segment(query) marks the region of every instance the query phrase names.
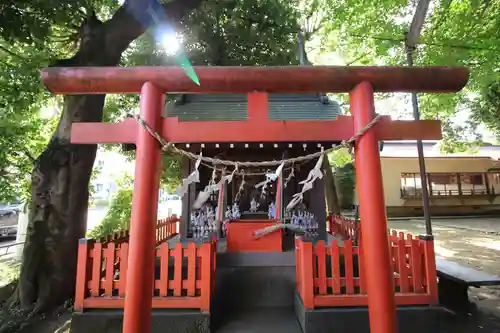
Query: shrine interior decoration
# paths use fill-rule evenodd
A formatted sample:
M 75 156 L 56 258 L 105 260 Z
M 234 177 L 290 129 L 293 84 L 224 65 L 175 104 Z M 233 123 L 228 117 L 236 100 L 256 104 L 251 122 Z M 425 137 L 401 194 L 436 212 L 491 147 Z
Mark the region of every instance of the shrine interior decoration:
M 249 213 L 258 213 L 260 206 L 259 200 L 268 199 L 268 190 L 272 183 L 276 183 L 283 175 L 285 171 L 289 171 L 288 177 L 282 181 L 284 188 L 295 175 L 295 166 L 316 159 L 316 163 L 304 180 L 298 183 L 302 186 L 301 191 L 293 195 L 292 200 L 286 205 L 285 214 L 282 220 L 272 226 L 264 228 L 256 232 L 254 236 L 258 238 L 281 229 L 288 229 L 295 233 L 313 236 L 317 234 L 318 222 L 314 214 L 308 212 L 306 206 L 301 204 L 304 199 L 304 193 L 312 189 L 316 180 L 323 178 L 322 163 L 325 155 L 338 149 L 347 148 L 351 154 L 357 140 L 369 130 L 382 118 L 378 115 L 361 131 L 348 140 L 343 141 L 338 145 L 328 149 L 321 147 L 320 151 L 302 156 L 280 160 L 264 161 L 231 161 L 202 155 L 201 151 L 198 155 L 176 147 L 173 143 L 167 142 L 142 119 L 137 114 L 135 117 L 139 124 L 147 130 L 160 144 L 163 151 L 181 155 L 195 161 L 194 171 L 187 177 L 182 180 L 182 184 L 175 192 L 180 196 L 184 196 L 188 191 L 189 185 L 200 182 L 199 166 L 203 165 L 212 169 L 212 176 L 207 186 L 198 195 L 192 207 L 193 209 L 190 216 L 190 229 L 194 238 L 205 237 L 215 232 L 219 232 L 225 237 L 228 222 L 232 220 L 239 220 L 241 216 L 239 201 L 247 186 L 244 176 L 262 176 L 263 180 L 254 186 L 255 190 L 260 190 L 260 195 L 253 197 L 250 203 Z M 230 184 L 236 176 L 241 177 L 241 182 L 232 204 L 227 206 L 222 214 L 217 214 L 223 207 L 211 205 L 208 201 L 221 190 L 224 184 Z M 276 211 L 277 203 L 273 201 L 269 203 L 267 215 L 269 219 L 276 219 Z M 265 172 L 252 173 L 242 168 L 259 168 L 267 168 Z M 227 173 L 227 168 L 232 168 L 231 173 Z M 273 172 L 270 167 L 277 167 Z M 222 230 L 217 230 L 220 223 Z

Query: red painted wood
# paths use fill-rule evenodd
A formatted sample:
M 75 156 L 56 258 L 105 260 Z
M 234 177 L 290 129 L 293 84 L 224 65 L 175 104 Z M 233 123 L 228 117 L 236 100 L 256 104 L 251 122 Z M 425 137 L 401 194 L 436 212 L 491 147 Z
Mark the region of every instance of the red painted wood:
M 431 299 L 431 304 L 438 304 L 438 288 L 437 286 L 435 254 L 434 245 L 434 240 L 422 240 L 424 251 L 425 274 L 427 285 L 427 293 Z
M 354 294 L 354 283 L 353 262 L 353 250 L 352 241 L 350 240 L 345 240 L 343 249 L 345 274 L 346 294 Z
M 368 296 L 370 327 L 371 333 L 396 333 L 396 309 L 394 297 L 394 283 L 390 274 L 391 270 L 391 258 L 388 243 L 387 226 L 380 161 L 379 144 L 379 139 L 375 133 L 367 132 L 357 143 L 355 153 L 356 181 L 360 208 L 361 230 L 363 237 L 365 271 L 371 275 L 366 281 Z M 369 82 L 361 82 L 350 94 L 350 110 L 353 116 L 355 131 L 359 131 L 367 125 L 375 116 L 373 88 Z
M 368 296 L 360 294 L 354 294 L 352 295 L 344 295 L 340 296 L 334 295 L 321 295 L 314 297 L 314 307 L 345 307 L 368 306 Z M 416 294 L 411 293 L 407 294 L 395 294 L 395 302 L 399 305 L 425 305 L 430 304 L 430 299 L 429 295 L 425 294 Z
M 143 320 L 151 317 L 151 298 L 153 297 L 155 257 L 156 246 L 155 242 L 157 217 L 157 200 L 159 184 L 158 177 L 160 148 L 157 142 L 145 129 L 136 127 L 137 148 L 136 156 L 134 190 L 131 217 L 129 248 L 129 265 L 127 275 L 126 294 L 124 312 L 123 333 L 135 333 L 141 331 L 150 332 L 151 320 Z M 161 116 L 164 105 L 164 96 L 152 83 L 148 82 L 142 86 L 140 102 L 141 116 L 154 130 L 161 131 Z
M 182 68 L 175 66 L 153 67 L 70 67 L 66 68 L 56 67 L 45 68 L 41 72 L 42 83 L 53 93 L 65 94 L 139 93 L 145 82 L 151 82 L 159 87 L 163 92 L 204 93 L 245 93 L 257 91 L 265 91 L 270 93 L 347 92 L 362 82 L 370 82 L 375 92 L 454 92 L 463 88 L 467 82 L 469 74 L 468 69 L 455 67 L 364 67 L 305 66 L 263 67 L 232 67 L 226 66 L 194 67 L 201 84 L 197 85 L 186 75 Z
M 81 239 L 78 248 L 77 271 L 75 291 L 75 295 L 74 308 L 76 312 L 83 312 L 84 301 L 87 293 L 87 280 L 89 275 L 88 272 L 89 267 L 88 262 L 89 252 L 93 244 L 93 240 L 85 239 Z
M 119 252 L 120 262 L 119 267 L 120 271 L 119 282 L 119 294 L 120 298 L 125 296 L 127 275 L 128 265 L 128 252 L 129 248 L 128 243 L 125 243 L 120 247 Z
M 92 275 L 92 279 L 90 285 L 90 296 L 100 296 L 101 280 L 102 258 L 102 244 L 98 242 L 94 244 L 94 248 L 92 252 L 93 254 Z
M 115 244 L 111 242 L 107 244 L 107 248 L 105 251 L 105 261 L 106 265 L 105 270 L 105 281 L 103 282 L 104 290 L 104 296 L 113 296 L 113 288 L 115 261 Z
M 179 122 L 177 117 L 163 118 L 163 126 L 162 137 L 167 141 L 175 143 L 182 143 L 201 142 L 206 143 L 245 142 L 337 142 L 351 138 L 354 134 L 352 117 L 346 116 L 340 116 L 335 120 L 323 121 L 281 121 L 271 120 L 261 121 L 249 119 L 248 121 L 200 122 Z M 135 134 L 139 125 L 136 120 L 130 118 L 118 123 L 76 123 L 72 124 L 71 142 L 77 144 L 102 143 L 136 143 Z M 389 141 L 394 140 L 438 140 L 442 138 L 441 131 L 441 124 L 439 120 L 423 120 L 417 121 L 399 120 L 391 121 L 390 117 L 384 117 L 373 129 L 379 140 Z
M 183 259 L 183 246 L 180 242 L 175 244 L 175 249 L 172 250 L 172 255 L 174 258 L 174 280 L 172 281 L 173 293 L 177 297 L 181 296 L 182 290 L 182 281 Z
M 319 294 L 327 294 L 327 285 L 326 262 L 326 249 L 324 241 L 320 240 L 316 245 L 315 250 L 314 248 L 317 259 L 317 282 L 315 285 L 318 289 Z
M 194 243 L 190 243 L 187 249 L 182 249 L 182 244 L 178 243 L 175 249 L 169 249 L 165 242 L 156 252 L 156 256 L 160 259 L 160 278 L 154 282 L 153 289 L 158 291 L 159 297 L 152 297 L 153 308 L 197 308 L 203 311 L 210 311 L 210 297 L 213 287 L 215 272 L 215 242 L 203 244 L 198 249 Z M 86 281 L 81 280 L 76 294 L 79 298 L 75 298 L 75 304 L 79 311 L 94 308 L 123 308 L 125 303 L 126 278 L 128 255 L 128 244 L 124 243 L 117 249 L 115 243 L 109 243 L 104 250 L 101 243 L 96 243 L 96 247 L 87 254 L 86 264 L 92 263 L 92 276 Z M 170 256 L 174 256 L 174 274 L 173 279 L 169 280 L 168 271 L 168 264 Z M 188 274 L 184 279 L 182 273 L 182 258 L 186 253 Z M 114 280 L 114 270 L 119 268 L 120 274 L 119 280 Z M 112 291 L 118 289 L 119 296 L 112 296 Z M 168 296 L 168 290 L 172 290 L 177 296 Z M 118 266 L 111 258 L 119 258 Z M 197 274 L 196 269 L 199 262 L 200 268 Z M 181 296 L 183 290 L 187 291 L 185 296 Z M 104 288 L 104 293 L 99 292 Z
M 187 281 L 187 296 L 194 297 L 196 293 L 196 263 L 197 251 L 196 244 L 192 242 L 188 244 L 187 253 L 188 264 Z
M 160 251 L 160 275 L 159 296 L 164 297 L 168 295 L 169 281 L 169 262 L 170 256 L 169 251 L 169 247 L 168 243 L 163 243 L 160 248 L 159 253 Z
M 252 122 L 256 121 L 260 122 L 264 122 L 268 121 L 268 93 L 264 92 L 253 92 L 247 94 L 248 104 L 247 103 L 248 119 Z
M 340 252 L 339 247 L 337 242 L 332 242 L 331 247 L 331 256 L 332 282 L 332 288 L 333 294 L 340 294 L 341 292 L 340 279 L 341 278 L 340 273 Z
M 299 241 L 301 248 L 301 260 L 300 279 L 301 283 L 300 288 L 300 293 L 302 300 L 304 308 L 309 309 L 314 309 L 314 277 L 313 270 L 314 264 L 313 259 L 314 257 L 313 246 L 311 242 L 307 242 Z
M 227 252 L 282 252 L 282 231 L 281 229 L 263 236 L 263 237 L 256 239 L 254 235 L 255 232 L 262 229 L 276 224 L 276 222 L 272 220 L 262 221 L 257 221 L 245 220 L 241 222 L 237 221 L 230 221 L 227 225 Z
M 365 272 L 364 259 L 363 246 L 361 241 L 359 241 L 358 252 L 357 250 L 358 256 L 357 255 L 358 261 L 359 277 L 359 281 L 360 293 L 365 295 L 366 291 L 366 279 L 367 277 Z
M 399 239 L 397 243 L 398 259 L 398 269 L 400 278 L 399 280 L 400 292 L 405 293 L 410 292 L 409 283 L 409 273 L 407 268 L 406 247 L 404 237 L 404 232 L 403 237 Z
M 189 308 L 200 309 L 200 297 L 152 297 L 152 308 L 169 309 L 184 309 Z M 84 300 L 84 307 L 88 309 L 94 308 L 95 309 L 99 308 L 102 309 L 124 309 L 125 298 L 113 297 L 106 298 L 100 297 L 91 297 Z M 144 330 L 139 332 L 145 332 Z
M 299 238 L 295 238 L 296 268 L 296 289 L 301 296 L 302 299 L 301 291 L 302 292 L 301 272 L 302 266 L 301 260 L 302 260 L 301 250 L 301 246 L 302 242 Z
M 138 128 L 138 124 L 136 120 L 132 118 L 128 118 L 118 123 L 73 123 L 71 130 L 71 139 L 72 143 L 136 143 L 136 140 Z
M 419 293 L 423 292 L 423 280 L 422 261 L 422 257 L 421 248 L 418 240 L 413 239 L 411 243 L 411 255 L 412 267 L 413 288 L 413 292 Z
M 199 305 L 201 312 L 210 312 L 211 297 L 211 293 L 214 288 L 215 274 L 215 270 L 214 268 L 216 251 L 215 242 L 210 243 L 205 243 L 201 244 L 199 251 L 200 251 L 201 261 L 201 277 L 200 290 L 201 296 Z

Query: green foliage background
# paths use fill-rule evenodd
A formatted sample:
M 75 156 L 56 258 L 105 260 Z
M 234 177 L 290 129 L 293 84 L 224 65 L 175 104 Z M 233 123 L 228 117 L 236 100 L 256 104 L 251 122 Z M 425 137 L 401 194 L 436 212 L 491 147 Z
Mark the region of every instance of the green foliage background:
M 337 54 L 349 65 L 405 65 L 404 38 L 417 2 L 385 0 L 380 1 L 356 0 L 244 0 L 210 1 L 206 0 L 182 22 L 173 22 L 176 30 L 182 35 L 183 48 L 194 65 L 276 65 L 297 64 L 297 33 L 300 27 L 309 39 L 308 52 L 322 54 Z M 48 142 L 56 126 L 62 99 L 51 96 L 40 83 L 38 70 L 53 63 L 58 59 L 72 56 L 78 48 L 82 32 L 80 28 L 93 10 L 104 23 L 121 7 L 117 1 L 109 0 L 26 0 L 0 3 L 0 145 L 0 201 L 8 202 L 20 197 L 28 199 L 30 183 L 30 174 L 34 161 Z M 482 142 L 477 126 L 484 123 L 496 136 L 500 135 L 500 81 L 498 68 L 500 49 L 500 3 L 495 1 L 465 0 L 436 0 L 430 12 L 415 54 L 416 65 L 459 65 L 471 68 L 471 78 L 466 88 L 458 94 L 420 95 L 422 118 L 433 119 L 438 118 L 443 121 L 445 136 L 441 146 L 446 153 L 470 148 L 464 141 Z M 153 37 L 157 31 L 153 28 L 134 42 L 122 56 L 122 66 L 175 64 L 174 57 L 168 55 L 159 47 Z M 106 100 L 104 121 L 116 121 L 137 109 L 138 97 L 130 95 L 109 95 Z M 174 188 L 180 180 L 179 157 L 167 156 L 163 160 L 163 185 Z M 464 110 L 471 110 L 469 118 L 463 122 L 454 122 L 454 115 Z M 41 117 L 48 108 L 56 110 L 56 117 Z M 345 95 L 336 98 L 346 100 Z
M 87 233 L 87 237 L 97 239 L 121 230 L 128 230 L 131 216 L 131 206 L 133 194 L 133 179 L 126 175 L 119 183 L 119 189 L 113 195 L 106 215 L 101 222 Z

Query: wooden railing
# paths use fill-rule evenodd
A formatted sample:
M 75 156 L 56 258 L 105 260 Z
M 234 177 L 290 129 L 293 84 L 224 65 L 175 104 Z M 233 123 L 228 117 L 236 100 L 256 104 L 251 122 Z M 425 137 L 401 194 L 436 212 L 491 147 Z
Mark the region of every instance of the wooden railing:
M 174 215 L 167 218 L 157 220 L 156 229 L 156 241 L 157 245 L 158 245 L 166 240 L 175 236 L 178 234 L 180 226 L 180 219 Z M 119 231 L 101 238 L 98 241 L 103 244 L 106 244 L 111 242 L 117 244 L 117 245 L 129 241 L 129 230 L 122 230 L 124 231 Z
M 338 215 L 329 215 L 328 220 L 329 232 L 341 235 L 343 239 L 352 241 L 356 244 L 358 237 L 359 239 L 360 228 L 359 223 L 357 223 L 355 219 L 342 216 Z
M 365 281 L 370 276 L 363 270 L 363 263 L 362 238 L 359 246 L 353 246 L 352 240 L 345 240 L 342 247 L 337 241 L 327 246 L 324 241 L 318 241 L 315 246 L 309 241 L 298 238 L 296 242 L 297 290 L 306 308 L 364 306 L 368 306 L 368 298 Z M 396 304 L 403 305 L 437 304 L 437 283 L 433 241 L 416 239 L 410 236 L 391 235 L 389 242 L 394 279 Z
M 168 243 L 163 243 L 156 251 L 154 294 L 152 301 L 153 308 L 194 308 L 199 309 L 203 312 L 210 312 L 210 298 L 214 287 L 215 273 L 215 255 L 216 245 L 213 240 L 200 243 L 190 242 L 185 246 L 178 242 L 174 248 L 169 248 Z M 129 247 L 126 241 L 119 246 L 111 241 L 104 245 L 91 239 L 81 239 L 79 243 L 76 289 L 74 309 L 79 312 L 88 309 L 104 308 L 108 309 L 124 307 Z

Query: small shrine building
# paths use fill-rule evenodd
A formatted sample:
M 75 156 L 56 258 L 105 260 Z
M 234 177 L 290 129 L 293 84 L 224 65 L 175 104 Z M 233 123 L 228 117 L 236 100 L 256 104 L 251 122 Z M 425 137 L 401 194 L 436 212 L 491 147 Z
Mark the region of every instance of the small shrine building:
M 179 122 L 244 121 L 249 120 L 249 107 L 259 107 L 259 105 L 252 105 L 247 94 L 184 94 L 174 101 L 167 103 L 165 117 L 177 117 Z M 275 160 L 300 156 L 318 151 L 319 147 L 329 148 L 338 144 L 337 142 L 289 141 L 291 142 L 254 142 L 246 143 L 236 142 L 206 143 L 200 142 L 185 144 L 178 147 L 196 153 L 202 152 L 207 156 L 218 156 L 227 160 L 242 161 Z M 269 120 L 295 121 L 300 120 L 306 121 L 335 120 L 341 113 L 339 104 L 321 93 L 313 94 L 267 94 L 267 112 Z M 271 186 L 266 196 L 261 196 L 261 192 L 253 186 L 264 180 L 265 176 L 250 175 L 267 170 L 255 168 L 247 171 L 244 188 L 238 195 L 242 177 L 236 177 L 227 190 L 227 205 L 233 205 L 237 200 L 243 219 L 247 217 L 267 219 L 269 204 L 275 202 L 276 188 Z M 323 179 L 317 179 L 314 187 L 305 194 L 303 208 L 319 222 L 315 231 L 324 239 L 326 235 L 326 208 L 324 192 Z M 194 236 L 190 229 L 192 206 L 198 193 L 207 186 L 211 178 L 212 170 L 205 166 L 200 166 L 200 182 L 189 186 L 188 194 L 184 195 L 182 201 L 182 213 L 183 221 L 180 232 L 183 237 Z M 304 180 L 312 166 L 310 162 L 294 167 L 294 175 L 283 190 L 283 202 L 285 206 L 300 189 L 299 181 Z M 185 158 L 182 164 L 184 178 L 192 172 L 195 161 Z M 259 203 L 258 213 L 249 214 L 252 199 Z M 217 196 L 208 201 L 215 207 L 217 203 Z

